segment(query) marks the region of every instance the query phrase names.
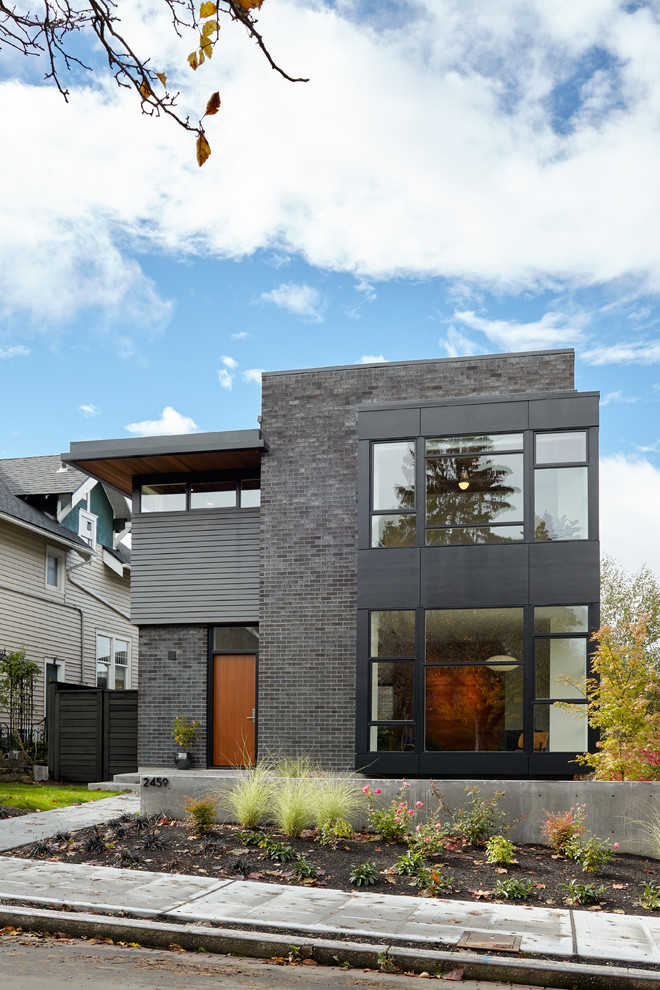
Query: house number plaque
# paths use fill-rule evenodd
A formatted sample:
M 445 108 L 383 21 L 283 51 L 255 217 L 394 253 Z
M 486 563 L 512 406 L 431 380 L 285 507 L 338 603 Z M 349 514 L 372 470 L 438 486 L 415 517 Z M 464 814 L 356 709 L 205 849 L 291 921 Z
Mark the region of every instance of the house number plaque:
M 141 780 L 142 787 L 169 787 L 170 782 L 168 777 L 154 776 L 143 776 Z

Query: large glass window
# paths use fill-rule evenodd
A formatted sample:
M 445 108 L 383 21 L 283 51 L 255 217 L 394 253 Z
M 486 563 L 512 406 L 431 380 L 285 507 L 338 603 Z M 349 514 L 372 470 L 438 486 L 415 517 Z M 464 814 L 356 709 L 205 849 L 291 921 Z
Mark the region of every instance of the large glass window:
M 241 626 L 228 626 L 214 627 L 212 638 L 212 648 L 214 652 L 228 653 L 239 652 L 257 652 L 259 644 L 259 629 L 257 625 Z
M 503 434 L 427 439 L 426 444 L 426 544 L 433 545 L 472 544 L 517 542 L 523 538 L 523 459 L 521 434 Z
M 411 610 L 373 611 L 370 618 L 370 713 L 370 750 L 376 752 L 386 750 L 414 750 L 414 705 L 415 612 Z M 378 659 L 384 657 L 402 659 L 385 661 Z M 406 725 L 386 724 L 403 722 L 411 723 Z
M 425 687 L 425 750 L 479 751 L 516 750 L 522 747 L 523 719 L 523 608 L 495 608 L 491 609 L 465 609 L 431 610 L 426 612 Z
M 586 694 L 588 630 L 586 606 L 556 606 L 534 608 L 535 652 L 534 697 L 534 736 L 536 749 L 552 752 L 578 752 L 587 750 L 587 715 Z
M 157 483 L 141 486 L 141 512 L 174 511 L 184 511 L 186 507 L 187 487 L 185 483 Z
M 416 541 L 415 488 L 415 445 L 413 441 L 379 443 L 373 444 L 372 526 L 371 545 L 375 547 L 414 546 Z
M 190 509 L 222 508 L 235 507 L 237 503 L 237 489 L 235 483 L 206 482 L 195 482 L 190 484 Z

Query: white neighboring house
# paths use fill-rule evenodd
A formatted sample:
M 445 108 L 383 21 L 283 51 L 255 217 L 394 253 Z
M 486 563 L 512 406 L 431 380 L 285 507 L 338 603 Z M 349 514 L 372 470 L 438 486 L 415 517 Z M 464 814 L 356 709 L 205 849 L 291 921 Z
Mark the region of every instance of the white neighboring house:
M 50 680 L 120 689 L 137 687 L 138 629 L 130 621 L 130 550 L 122 541 L 130 527 L 130 505 L 120 492 L 62 464 L 59 455 L 0 460 L 0 650 L 13 651 L 25 646 L 27 658 L 37 663 L 42 672 L 34 686 L 34 721 L 47 715 L 47 685 Z

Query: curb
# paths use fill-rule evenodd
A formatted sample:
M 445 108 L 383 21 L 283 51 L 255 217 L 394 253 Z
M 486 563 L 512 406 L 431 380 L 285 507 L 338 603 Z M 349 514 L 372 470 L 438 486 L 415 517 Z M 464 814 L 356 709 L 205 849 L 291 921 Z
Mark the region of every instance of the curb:
M 306 937 L 302 943 L 311 949 L 311 958 L 323 965 L 335 966 L 347 962 L 354 968 L 379 969 L 384 953 L 395 967 L 404 971 L 417 973 L 462 968 L 466 979 L 479 979 L 495 982 L 526 983 L 531 986 L 546 987 L 551 979 L 553 990 L 573 990 L 577 985 L 582 990 L 660 990 L 660 977 L 648 970 L 561 961 L 485 955 L 474 953 L 407 949 Z M 288 955 L 292 944 L 291 937 L 193 925 L 178 926 L 156 921 L 144 921 L 40 909 L 11 908 L 1 905 L 0 910 L 0 925 L 52 933 L 59 932 L 76 937 L 112 938 L 116 942 L 135 942 L 143 946 L 167 949 L 174 944 L 190 952 L 203 947 L 207 952 L 262 958 Z

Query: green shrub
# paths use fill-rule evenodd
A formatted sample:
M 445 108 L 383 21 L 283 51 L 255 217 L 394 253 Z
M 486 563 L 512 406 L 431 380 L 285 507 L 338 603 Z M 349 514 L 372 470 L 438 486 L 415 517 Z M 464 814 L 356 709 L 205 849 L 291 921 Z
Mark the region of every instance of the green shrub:
M 496 835 L 489 838 L 486 845 L 486 861 L 491 864 L 510 864 L 515 856 L 515 847 L 512 842 L 501 836 Z
M 406 876 L 417 876 L 421 870 L 426 869 L 427 864 L 425 858 L 422 853 L 409 849 L 395 864 L 396 871 L 399 875 Z
M 575 880 L 571 880 L 569 884 L 561 884 L 560 886 L 566 890 L 565 902 L 569 905 L 576 904 L 584 905 L 597 903 L 601 898 L 607 888 L 605 885 L 598 885 L 587 883 L 579 883 Z
M 660 910 L 660 887 L 655 882 L 651 882 L 646 885 L 640 900 L 634 903 L 648 910 L 654 911 L 656 910 Z
M 312 878 L 316 878 L 318 874 L 318 868 L 312 863 L 308 861 L 303 857 L 300 857 L 293 865 L 294 872 L 299 879 Z
M 253 767 L 249 767 L 241 771 L 239 776 L 232 788 L 222 795 L 223 802 L 237 823 L 244 828 L 254 828 L 266 819 L 272 805 L 272 797 L 273 781 L 272 776 L 266 765 L 260 762 Z
M 318 832 L 316 839 L 320 844 L 334 846 L 340 841 L 348 839 L 352 836 L 352 828 L 349 822 L 344 819 L 340 818 L 338 819 L 328 819 L 322 822 L 318 827 Z
M 310 823 L 312 819 L 312 812 L 310 782 L 303 778 L 280 778 L 276 783 L 271 796 L 272 805 L 270 814 L 273 822 L 282 833 L 288 836 L 297 837 Z
M 375 884 L 378 880 L 379 873 L 375 861 L 356 864 L 351 868 L 350 875 L 350 883 L 358 886 Z
M 236 832 L 236 839 L 241 845 L 248 846 L 252 845 L 257 846 L 261 845 L 267 838 L 266 834 L 261 831 L 256 831 L 248 829 L 244 829 Z
M 598 873 L 611 859 L 615 851 L 608 840 L 602 840 L 596 836 L 591 836 L 587 841 L 570 843 L 565 847 L 565 855 L 579 862 L 585 872 Z
M 285 778 L 300 778 L 313 777 L 318 775 L 322 772 L 320 763 L 313 757 L 309 754 L 301 753 L 303 754 L 281 755 L 272 758 L 267 761 L 271 771 L 274 775 Z
M 409 833 L 406 839 L 410 848 L 426 856 L 432 856 L 442 851 L 451 835 L 452 831 L 449 823 L 442 823 L 435 819 L 417 825 L 413 831 Z
M 297 855 L 292 846 L 278 841 L 268 839 L 264 842 L 260 843 L 260 846 L 265 848 L 266 856 L 273 860 L 281 862 L 289 862 L 296 859 Z
M 536 883 L 531 879 L 527 880 L 514 878 L 509 878 L 505 879 L 500 879 L 495 883 L 492 893 L 496 898 L 513 899 L 526 899 L 534 889 Z
M 188 815 L 188 827 L 194 830 L 201 835 L 210 830 L 215 823 L 218 806 L 218 797 L 215 795 L 208 795 L 198 798 L 185 797 L 183 803 L 185 809 Z
M 562 855 L 567 855 L 581 839 L 586 830 L 586 805 L 577 804 L 564 813 L 549 814 L 546 820 L 540 827 L 540 832 L 546 839 L 549 845 Z
M 468 803 L 466 807 L 457 809 L 452 812 L 449 827 L 452 833 L 463 838 L 471 845 L 476 845 L 486 840 L 500 831 L 508 829 L 505 813 L 498 808 L 499 799 L 504 796 L 504 792 L 497 792 L 490 798 L 480 798 L 478 786 L 469 786 L 465 788 L 468 797 Z
M 419 870 L 415 877 L 413 885 L 422 889 L 424 896 L 431 897 L 447 892 L 451 892 L 454 888 L 454 878 L 442 876 L 437 869 L 434 869 L 425 867 Z

